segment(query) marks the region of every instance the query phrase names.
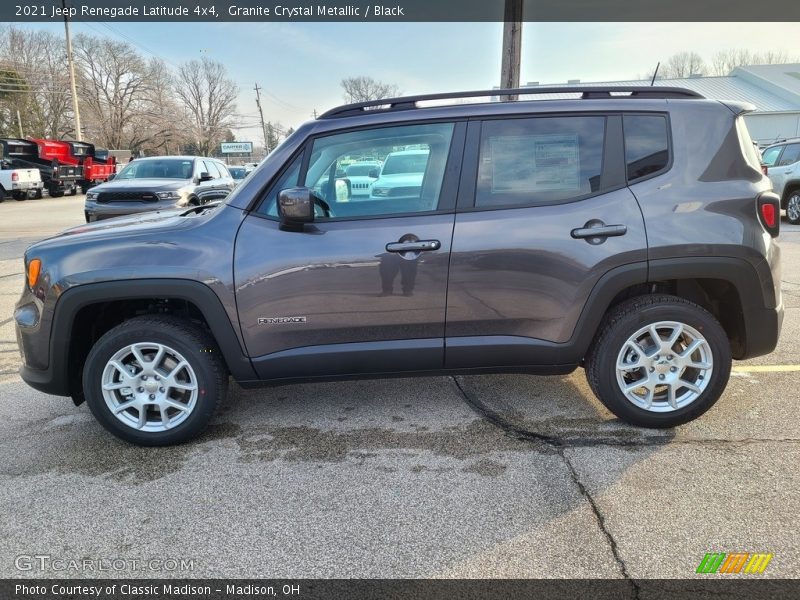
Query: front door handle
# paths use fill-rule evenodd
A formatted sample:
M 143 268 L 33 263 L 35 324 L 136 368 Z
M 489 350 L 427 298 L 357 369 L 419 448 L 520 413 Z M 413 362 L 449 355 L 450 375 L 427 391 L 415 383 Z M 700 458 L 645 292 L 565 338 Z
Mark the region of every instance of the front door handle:
M 440 240 L 417 240 L 419 241 L 396 242 L 386 244 L 386 251 L 399 253 L 412 252 L 433 251 L 438 250 L 441 246 Z

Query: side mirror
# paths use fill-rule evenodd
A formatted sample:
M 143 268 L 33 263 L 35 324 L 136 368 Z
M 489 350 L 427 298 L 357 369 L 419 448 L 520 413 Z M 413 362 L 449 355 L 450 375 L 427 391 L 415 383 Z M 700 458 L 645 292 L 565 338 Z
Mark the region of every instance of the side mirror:
M 305 224 L 310 223 L 314 221 L 315 206 L 314 195 L 310 189 L 303 187 L 296 187 L 280 191 L 278 195 L 278 212 L 280 219 L 280 225 L 281 229 L 292 231 L 302 231 Z
M 379 173 L 378 169 L 373 169 L 369 171 L 368 176 L 369 177 L 375 179 L 379 178 Z
M 212 180 L 214 178 L 207 172 L 201 172 L 199 178 L 199 182 L 203 182 Z
M 116 176 L 116 174 L 114 173 L 112 173 L 108 175 L 107 181 L 109 181 L 113 180 Z
M 346 176 L 346 172 L 342 169 L 337 169 L 335 173 L 335 178 L 339 179 L 347 177 Z

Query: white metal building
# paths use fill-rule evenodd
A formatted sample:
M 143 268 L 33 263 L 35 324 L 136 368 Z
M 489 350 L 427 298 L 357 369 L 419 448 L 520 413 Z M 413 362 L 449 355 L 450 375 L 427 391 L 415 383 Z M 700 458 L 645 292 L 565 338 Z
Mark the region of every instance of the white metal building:
M 658 79 L 655 85 L 688 88 L 710 99 L 745 101 L 756 105 L 756 111 L 745 117 L 752 138 L 762 146 L 772 142 L 794 137 L 800 137 L 800 64 L 791 64 L 746 66 L 735 68 L 729 76 L 694 77 L 675 79 Z M 650 80 L 639 80 L 604 82 L 582 82 L 571 79 L 565 86 L 650 86 Z M 555 86 L 564 87 L 564 84 L 549 84 L 545 87 Z M 528 83 L 527 87 L 536 87 L 539 83 Z

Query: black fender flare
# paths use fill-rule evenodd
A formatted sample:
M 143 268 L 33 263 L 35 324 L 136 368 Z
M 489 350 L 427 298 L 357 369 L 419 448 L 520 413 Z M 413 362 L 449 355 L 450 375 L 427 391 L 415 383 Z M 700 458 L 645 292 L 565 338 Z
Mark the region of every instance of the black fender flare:
M 238 380 L 253 380 L 255 376 L 251 361 L 242 348 L 234 328 L 219 298 L 209 286 L 196 281 L 180 279 L 131 279 L 127 280 L 103 282 L 79 285 L 65 291 L 56 303 L 50 337 L 50 364 L 52 387 L 61 391 L 48 391 L 62 395 L 69 395 L 69 351 L 72 328 L 79 310 L 93 304 L 117 300 L 129 300 L 155 298 L 186 300 L 195 305 L 202 313 L 218 345 L 232 376 Z
M 594 286 L 569 341 L 563 345 L 563 351 L 558 362 L 569 363 L 581 361 L 590 347 L 600 323 L 617 295 L 632 286 L 670 280 L 714 279 L 726 281 L 736 289 L 742 306 L 746 349 L 739 359 L 762 355 L 771 352 L 777 343 L 777 334 L 781 328 L 782 311 L 777 307 L 771 274 L 765 260 L 760 270 L 743 258 L 711 256 L 695 256 L 689 257 L 658 259 L 616 267 L 602 276 Z

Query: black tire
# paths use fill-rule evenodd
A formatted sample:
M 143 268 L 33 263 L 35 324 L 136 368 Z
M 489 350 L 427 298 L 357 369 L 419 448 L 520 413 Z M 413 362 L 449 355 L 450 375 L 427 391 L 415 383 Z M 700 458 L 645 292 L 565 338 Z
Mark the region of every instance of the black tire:
M 28 197 L 27 192 L 22 192 L 16 191 L 18 192 L 13 192 L 12 195 L 13 199 L 17 201 L 22 201 L 27 200 Z
M 77 186 L 73 186 L 65 193 L 69 196 L 73 196 L 77 195 Z
M 790 192 L 786 200 L 786 212 L 788 223 L 795 225 L 800 224 L 800 189 Z
M 585 372 L 590 387 L 601 402 L 619 418 L 633 425 L 651 428 L 667 428 L 681 425 L 699 417 L 713 406 L 725 389 L 730 375 L 731 363 L 730 343 L 724 330 L 714 316 L 698 305 L 682 298 L 664 294 L 644 295 L 625 301 L 610 310 L 604 319 L 585 360 Z M 617 358 L 628 338 L 643 327 L 661 321 L 676 321 L 692 327 L 704 337 L 708 344 L 713 362 L 713 370 L 705 389 L 691 403 L 670 412 L 652 412 L 636 405 L 626 397 L 617 381 L 616 366 Z
M 195 437 L 203 431 L 212 417 L 218 404 L 227 394 L 228 375 L 217 345 L 209 333 L 198 325 L 183 319 L 167 316 L 141 316 L 126 321 L 107 332 L 93 346 L 85 362 L 82 381 L 84 394 L 89 408 L 100 423 L 109 431 L 121 439 L 141 446 L 162 446 L 182 443 Z M 185 420 L 173 428 L 158 432 L 145 432 L 125 424 L 112 414 L 103 396 L 102 389 L 102 376 L 105 366 L 114 354 L 129 344 L 151 342 L 168 346 L 181 354 L 190 365 L 197 378 L 198 393 L 195 407 Z
M 41 189 L 37 189 L 34 195 L 34 199 L 42 199 L 43 195 L 43 190 Z
M 56 198 L 63 197 L 65 193 L 64 190 L 51 190 L 48 192 L 50 197 Z

